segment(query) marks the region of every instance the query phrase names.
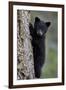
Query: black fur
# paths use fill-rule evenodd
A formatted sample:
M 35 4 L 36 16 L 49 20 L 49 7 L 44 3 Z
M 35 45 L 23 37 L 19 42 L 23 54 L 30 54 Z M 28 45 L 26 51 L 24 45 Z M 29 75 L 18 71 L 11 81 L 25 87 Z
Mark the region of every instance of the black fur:
M 33 48 L 34 60 L 34 65 L 35 73 L 35 77 L 40 78 L 42 66 L 43 66 L 45 59 L 45 33 L 47 32 L 49 25 L 50 27 L 50 22 L 46 22 L 46 23 L 43 21 L 39 19 L 41 18 L 36 17 L 35 20 L 34 25 L 34 29 L 31 23 L 29 25 L 30 33 L 32 37 L 32 44 Z

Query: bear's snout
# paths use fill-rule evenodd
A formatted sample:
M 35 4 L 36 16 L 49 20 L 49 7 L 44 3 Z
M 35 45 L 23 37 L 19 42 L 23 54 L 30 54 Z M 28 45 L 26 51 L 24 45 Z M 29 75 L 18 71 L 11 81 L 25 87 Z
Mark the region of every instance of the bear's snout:
M 38 30 L 37 33 L 37 35 L 42 36 L 43 34 L 42 30 Z

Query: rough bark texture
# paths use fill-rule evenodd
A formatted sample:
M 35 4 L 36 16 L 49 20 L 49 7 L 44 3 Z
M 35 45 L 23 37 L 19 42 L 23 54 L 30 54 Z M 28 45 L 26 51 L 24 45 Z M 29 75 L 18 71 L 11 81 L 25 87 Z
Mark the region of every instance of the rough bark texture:
M 29 30 L 29 26 L 30 16 L 30 12 L 28 11 L 22 10 L 18 10 L 17 13 L 17 79 L 20 79 L 18 80 L 23 79 L 31 79 L 35 78 L 34 71 L 34 63 L 33 60 L 34 62 L 33 57 L 33 52 L 31 44 L 31 38 Z

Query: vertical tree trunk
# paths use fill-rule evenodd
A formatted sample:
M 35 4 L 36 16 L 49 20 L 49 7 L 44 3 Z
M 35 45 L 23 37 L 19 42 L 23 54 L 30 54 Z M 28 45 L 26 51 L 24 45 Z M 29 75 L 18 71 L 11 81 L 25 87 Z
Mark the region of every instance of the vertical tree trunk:
M 33 52 L 31 44 L 31 38 L 29 30 L 30 15 L 30 12 L 28 11 L 22 10 L 18 10 L 17 13 L 17 79 L 20 79 L 18 80 L 23 79 L 31 79 L 35 78 L 34 71 L 34 63 L 33 60 L 34 62 L 33 57 Z

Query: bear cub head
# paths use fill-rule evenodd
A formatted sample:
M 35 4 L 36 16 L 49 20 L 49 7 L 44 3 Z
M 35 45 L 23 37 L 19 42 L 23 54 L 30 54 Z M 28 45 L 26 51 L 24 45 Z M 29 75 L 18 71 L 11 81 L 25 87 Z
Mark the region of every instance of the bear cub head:
M 39 17 L 35 17 L 34 28 L 34 29 L 36 36 L 40 37 L 44 36 L 47 31 L 49 26 L 50 26 L 50 22 L 45 22 L 41 20 L 40 19 Z

